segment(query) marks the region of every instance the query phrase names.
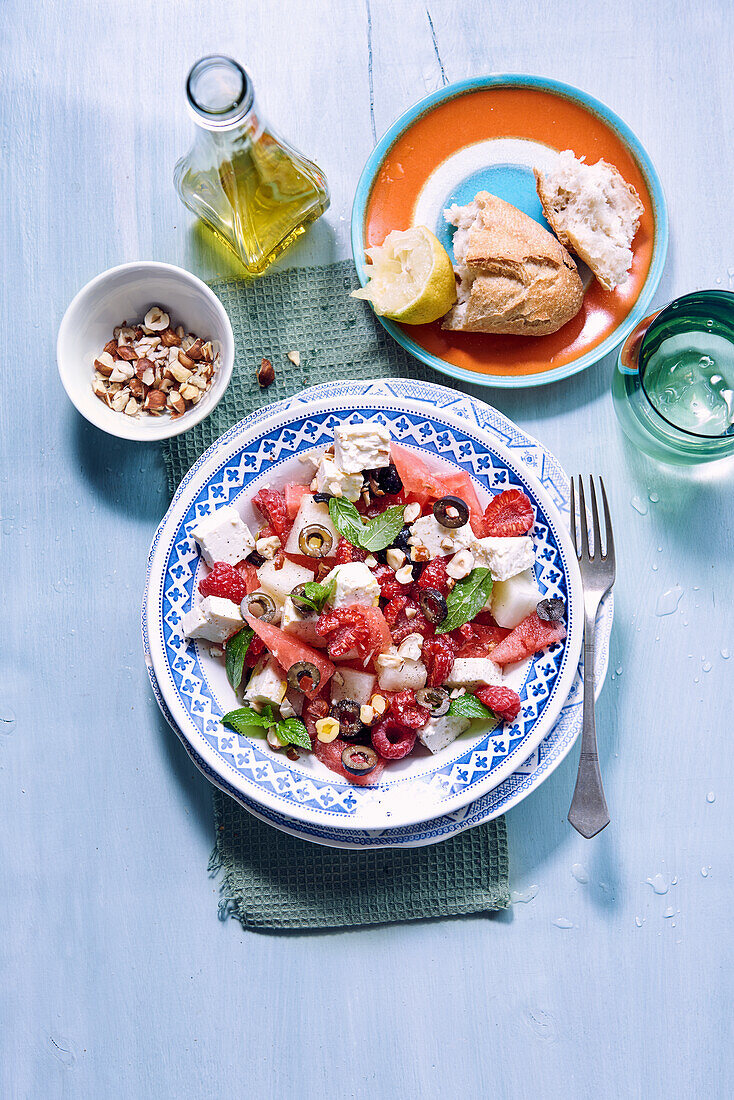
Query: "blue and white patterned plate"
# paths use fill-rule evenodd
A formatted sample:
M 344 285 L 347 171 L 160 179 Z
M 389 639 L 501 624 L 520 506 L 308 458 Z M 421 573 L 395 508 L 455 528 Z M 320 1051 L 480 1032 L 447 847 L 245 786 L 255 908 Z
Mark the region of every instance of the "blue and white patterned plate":
M 280 827 L 322 842 L 359 846 L 401 843 L 428 843 L 501 812 L 535 786 L 565 755 L 577 734 L 580 687 L 576 673 L 580 653 L 583 618 L 578 570 L 560 509 L 567 500 L 568 482 L 555 460 L 496 411 L 457 392 L 406 379 L 375 382 L 339 382 L 317 387 L 248 417 L 220 438 L 186 475 L 157 534 L 151 551 L 143 619 L 151 672 L 164 712 L 205 774 L 254 812 Z M 521 715 L 512 726 L 463 737 L 438 756 L 413 757 L 387 768 L 378 787 L 362 789 L 347 785 L 308 754 L 295 763 L 271 752 L 263 742 L 239 737 L 220 726 L 219 717 L 236 703 L 220 662 L 210 657 L 207 646 L 187 644 L 181 632 L 181 617 L 191 604 L 200 562 L 189 530 L 199 517 L 223 503 L 236 502 L 247 519 L 248 501 L 261 485 L 304 476 L 296 455 L 330 442 L 336 418 L 377 420 L 389 426 L 393 438 L 470 472 L 481 493 L 514 485 L 522 487 L 536 505 L 536 571 L 542 590 L 567 599 L 569 632 L 566 642 L 535 656 L 514 672 L 514 683 L 524 701 Z M 539 750 L 542 740 L 558 729 L 558 736 L 546 752 Z

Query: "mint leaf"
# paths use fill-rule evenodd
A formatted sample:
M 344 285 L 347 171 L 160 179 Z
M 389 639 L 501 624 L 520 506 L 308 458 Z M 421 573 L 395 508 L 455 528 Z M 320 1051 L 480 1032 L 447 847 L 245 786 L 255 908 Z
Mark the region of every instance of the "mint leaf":
M 391 545 L 404 526 L 404 506 L 390 506 L 382 513 L 371 520 L 363 531 L 360 544 L 363 549 L 373 552 L 381 550 Z
M 404 523 L 403 516 L 404 506 L 392 506 L 365 524 L 354 504 L 342 497 L 331 497 L 329 501 L 329 512 L 332 522 L 342 536 L 355 546 L 370 552 L 375 552 L 390 546 L 402 529 Z
M 450 716 L 459 716 L 464 717 L 472 721 L 477 719 L 484 720 L 493 720 L 496 726 L 499 721 L 495 714 L 478 699 L 473 695 L 467 694 L 451 700 L 447 714 Z
M 278 723 L 276 727 L 276 734 L 280 740 L 288 744 L 297 746 L 306 749 L 312 749 L 311 740 L 306 727 L 300 719 L 292 717 Z
M 447 633 L 472 620 L 483 608 L 491 595 L 493 583 L 490 570 L 484 566 L 473 570 L 468 577 L 457 583 L 447 597 L 447 616 L 436 628 L 436 634 Z
M 255 632 L 249 627 L 245 627 L 227 641 L 225 648 L 225 666 L 228 679 L 235 691 L 239 688 L 243 678 L 244 664 L 245 657 Z
M 312 581 L 306 582 L 303 586 L 303 595 L 299 595 L 297 607 L 301 604 L 306 603 L 311 611 L 320 614 L 325 604 L 334 593 L 336 586 L 336 578 L 335 576 L 327 586 Z
M 249 736 L 251 732 L 251 727 L 256 726 L 267 728 L 274 724 L 271 710 L 269 717 L 260 713 L 249 707 L 242 707 L 231 711 L 224 715 L 220 720 L 222 724 L 245 736 Z
M 360 539 L 365 526 L 362 519 L 354 504 L 343 497 L 330 497 L 328 505 L 330 518 L 333 524 L 342 536 L 355 546 L 361 546 Z

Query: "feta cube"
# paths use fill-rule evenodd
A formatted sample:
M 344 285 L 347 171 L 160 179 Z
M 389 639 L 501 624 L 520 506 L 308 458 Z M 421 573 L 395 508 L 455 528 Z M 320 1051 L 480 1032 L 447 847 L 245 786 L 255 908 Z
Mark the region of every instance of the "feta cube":
M 217 561 L 233 565 L 246 558 L 255 548 L 255 541 L 252 534 L 234 506 L 222 506 L 210 515 L 202 517 L 189 533 L 196 541 L 206 564 L 211 568 Z
M 333 702 L 343 699 L 348 699 L 361 704 L 368 704 L 375 691 L 376 683 L 376 678 L 373 673 L 346 668 L 339 668 L 331 679 L 331 698 Z
M 457 658 L 450 673 L 443 684 L 444 688 L 465 687 L 471 690 L 479 686 L 498 685 L 503 684 L 503 674 L 497 665 L 489 658 Z
M 321 583 L 326 587 L 330 585 L 332 580 L 336 579 L 335 589 L 329 601 L 333 607 L 342 607 L 358 604 L 364 606 L 375 607 L 379 605 L 380 588 L 374 576 L 363 562 L 352 562 L 336 566 L 324 579 Z
M 336 465 L 334 458 L 328 455 L 323 455 L 316 472 L 317 491 L 343 497 L 355 503 L 360 497 L 363 481 L 362 473 L 349 473 L 342 470 Z
M 306 615 L 299 612 L 290 596 L 288 596 L 283 604 L 280 626 L 285 633 L 315 648 L 325 648 L 327 643 L 325 638 L 316 633 L 316 625 L 319 616 L 315 614 Z
M 385 467 L 390 464 L 390 437 L 388 429 L 381 424 L 344 424 L 335 428 L 334 458 L 337 467 L 347 473 L 358 473 L 367 470 Z
M 430 718 L 426 725 L 418 733 L 418 740 L 433 753 L 439 752 L 453 742 L 458 736 L 466 731 L 470 725 L 470 720 L 462 716 L 446 716 Z
M 458 528 L 448 528 L 439 523 L 435 516 L 430 515 L 419 518 L 412 526 L 409 541 L 411 545 L 421 545 L 427 550 L 431 558 L 451 555 L 467 547 L 472 547 L 476 540 L 469 522 Z
M 505 581 L 532 567 L 534 563 L 534 551 L 532 538 L 527 536 L 519 537 L 488 537 L 476 540 L 473 547 L 476 566 L 485 566 L 489 568 L 495 581 Z
M 499 626 L 512 629 L 534 611 L 541 597 L 533 569 L 528 569 L 505 581 L 497 581 L 493 585 L 490 601 L 492 615 Z
M 232 601 L 221 597 L 209 596 L 196 605 L 183 616 L 182 626 L 186 637 L 190 639 L 202 639 L 221 644 L 245 625 L 239 607 Z
M 272 655 L 266 654 L 260 660 L 253 670 L 244 694 L 245 704 L 268 704 L 274 707 L 278 708 L 285 697 L 288 686 L 285 672 Z

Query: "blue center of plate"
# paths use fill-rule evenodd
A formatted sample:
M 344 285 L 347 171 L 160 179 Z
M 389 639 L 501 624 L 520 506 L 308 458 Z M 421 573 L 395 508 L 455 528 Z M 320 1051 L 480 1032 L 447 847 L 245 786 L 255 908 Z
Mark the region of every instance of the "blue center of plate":
M 455 203 L 462 206 L 471 202 L 479 191 L 485 190 L 499 198 L 515 206 L 548 230 L 551 230 L 543 214 L 542 207 L 537 194 L 533 171 L 528 166 L 507 163 L 490 165 L 471 174 L 456 185 L 447 196 L 440 210 L 435 231 L 436 237 L 453 258 L 453 241 L 454 227 L 448 225 L 443 218 L 443 210 Z

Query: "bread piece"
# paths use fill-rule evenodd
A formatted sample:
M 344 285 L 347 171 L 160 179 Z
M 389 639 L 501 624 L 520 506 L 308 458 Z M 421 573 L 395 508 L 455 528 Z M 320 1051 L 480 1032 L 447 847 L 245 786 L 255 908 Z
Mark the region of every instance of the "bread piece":
M 595 165 L 586 165 L 583 158 L 576 158 L 570 149 L 559 154 L 556 166 L 544 174 L 535 168 L 536 185 L 546 218 L 561 241 L 587 264 L 601 284 L 610 291 L 625 283 L 633 260 L 631 248 L 644 208 L 635 189 L 627 183 L 615 167 L 601 159 Z
M 443 213 L 446 220 L 457 227 L 453 242 L 456 272 L 459 279 L 457 303 L 442 321 L 443 329 L 503 334 L 540 335 L 555 332 L 577 314 L 583 302 L 583 286 L 572 257 L 556 239 L 535 221 L 507 202 L 484 191 L 477 194 L 474 201 L 463 207 L 454 205 Z

